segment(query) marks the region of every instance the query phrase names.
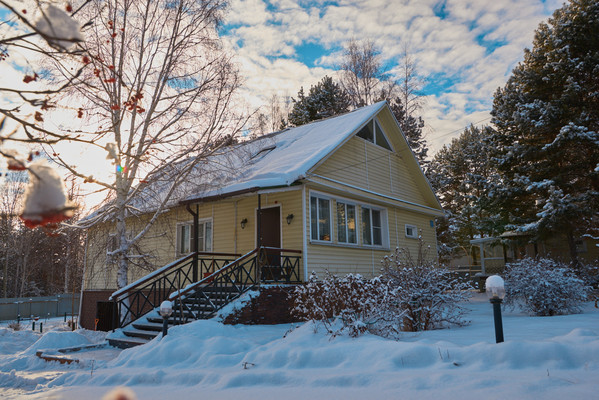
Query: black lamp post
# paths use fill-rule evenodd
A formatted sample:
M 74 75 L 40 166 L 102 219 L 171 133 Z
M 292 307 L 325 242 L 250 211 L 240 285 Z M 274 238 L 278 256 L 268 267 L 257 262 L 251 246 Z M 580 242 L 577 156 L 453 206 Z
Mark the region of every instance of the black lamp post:
M 159 312 L 163 319 L 163 324 L 162 333 L 164 338 L 167 334 L 168 330 L 168 320 L 171 315 L 172 315 L 173 311 L 173 307 L 171 302 L 167 300 L 166 300 L 161 303 Z
M 504 341 L 501 308 L 501 304 L 505 294 L 504 280 L 499 275 L 494 275 L 487 278 L 485 284 L 487 294 L 493 307 L 494 321 L 495 329 L 496 343 L 500 343 Z

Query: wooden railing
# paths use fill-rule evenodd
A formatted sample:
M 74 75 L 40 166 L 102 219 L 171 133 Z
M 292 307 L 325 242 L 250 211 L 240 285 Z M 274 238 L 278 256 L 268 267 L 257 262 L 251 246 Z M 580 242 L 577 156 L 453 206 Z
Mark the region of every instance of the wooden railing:
M 193 253 L 163 267 L 141 279 L 113 293 L 110 299 L 117 303 L 117 319 L 112 326 L 124 327 L 157 307 L 166 299 L 175 300 L 175 312 L 173 317 L 177 323 L 184 323 L 192 319 L 199 319 L 210 315 L 242 294 L 262 282 L 291 284 L 300 282 L 301 251 L 266 247 L 255 249 L 242 256 L 224 253 L 197 253 L 197 258 Z
M 214 272 L 229 264 L 239 256 L 238 254 L 197 252 L 197 257 L 192 253 L 165 266 L 149 274 L 137 281 L 113 293 L 110 299 L 118 303 L 117 308 L 118 312 L 115 316 L 118 320 L 114 322 L 113 326 L 123 327 L 160 305 L 160 303 L 168 298 L 170 294 L 197 281 L 194 277 L 203 276 Z M 197 267 L 195 261 L 197 259 Z
M 288 284 L 301 282 L 299 276 L 301 256 L 301 251 L 266 247 L 255 249 L 214 273 L 180 291 L 171 294 L 170 299 L 175 305 L 174 313 L 172 317 L 176 324 L 186 323 L 190 321 L 210 317 L 217 311 L 247 291 L 257 286 L 260 282 L 271 283 L 284 283 Z

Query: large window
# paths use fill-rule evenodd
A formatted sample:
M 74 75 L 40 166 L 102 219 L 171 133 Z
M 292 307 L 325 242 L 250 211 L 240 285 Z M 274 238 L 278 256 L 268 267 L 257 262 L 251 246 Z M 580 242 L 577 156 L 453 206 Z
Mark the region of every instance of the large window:
M 362 238 L 364 245 L 383 246 L 383 224 L 382 211 L 377 209 L 366 207 L 362 207 Z
M 348 204 L 337 200 L 337 239 L 339 243 L 357 244 L 356 225 L 356 209 L 355 205 Z
M 182 255 L 189 254 L 192 250 L 193 246 L 192 244 L 194 239 L 193 234 L 193 225 L 192 221 L 187 223 L 179 224 L 177 227 L 177 254 Z M 202 252 L 203 251 L 208 252 L 212 251 L 212 222 L 209 220 L 203 220 L 199 222 L 198 247 L 198 251 Z
M 311 232 L 311 240 L 331 241 L 331 223 L 330 200 L 325 198 L 311 196 L 310 199 Z

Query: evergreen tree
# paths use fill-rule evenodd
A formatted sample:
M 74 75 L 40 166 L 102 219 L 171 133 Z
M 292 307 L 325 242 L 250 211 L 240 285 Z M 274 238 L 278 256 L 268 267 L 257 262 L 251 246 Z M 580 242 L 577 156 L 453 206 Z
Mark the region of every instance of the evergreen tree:
M 451 144 L 443 147 L 433 158 L 430 164 L 429 173 L 430 181 L 437 194 L 446 214 L 437 224 L 437 230 L 438 240 L 441 245 L 441 255 L 449 256 L 459 248 L 470 249 L 470 240 L 479 237 L 488 237 L 495 236 L 501 228 L 501 217 L 492 206 L 490 199 L 498 186 L 497 174 L 489 154 L 486 142 L 493 133 L 491 129 L 487 127 L 480 129 L 470 125 L 459 137 L 452 140 Z
M 599 4 L 596 0 L 572 0 L 556 11 L 547 23 L 542 23 L 536 31 L 532 50 L 525 50 L 524 61 L 515 68 L 506 85 L 495 93 L 492 115 L 497 132 L 492 141 L 498 166 L 503 176 L 505 187 L 499 194 L 500 206 L 509 213 L 511 221 L 516 229 L 535 234 L 539 239 L 557 233 L 566 235 L 573 264 L 577 263 L 576 238 L 597 229 L 599 197 Z
M 349 111 L 350 101 L 346 92 L 341 88 L 339 84 L 335 83 L 331 77 L 325 76 L 320 82 L 310 88 L 308 95 L 306 96 L 302 87 L 298 93 L 297 100 L 293 99 L 293 107 L 289 115 L 288 120 L 289 124 L 296 126 L 302 125 L 311 121 L 322 119 L 341 114 Z
M 408 143 L 420 165 L 426 173 L 429 162 L 427 159 L 428 146 L 423 134 L 422 130 L 424 126 L 424 122 L 422 118 L 413 116 L 408 113 L 400 97 L 396 97 L 395 99 L 389 102 L 390 107 L 402 130 L 407 139 Z

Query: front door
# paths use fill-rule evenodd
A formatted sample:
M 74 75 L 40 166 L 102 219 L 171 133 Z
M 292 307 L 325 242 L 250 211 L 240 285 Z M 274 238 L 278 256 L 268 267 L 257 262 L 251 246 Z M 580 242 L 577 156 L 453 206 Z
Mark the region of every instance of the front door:
M 280 207 L 270 207 L 261 210 L 262 217 L 261 221 L 262 235 L 262 246 L 266 247 L 281 248 L 281 230 Z M 263 268 L 263 280 L 276 280 L 278 277 L 281 263 L 280 258 L 280 252 L 278 251 L 269 250 L 267 253 L 267 266 Z

